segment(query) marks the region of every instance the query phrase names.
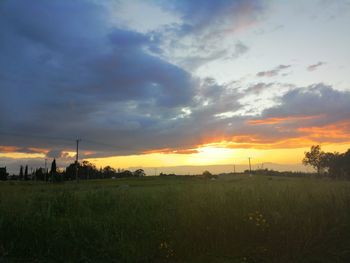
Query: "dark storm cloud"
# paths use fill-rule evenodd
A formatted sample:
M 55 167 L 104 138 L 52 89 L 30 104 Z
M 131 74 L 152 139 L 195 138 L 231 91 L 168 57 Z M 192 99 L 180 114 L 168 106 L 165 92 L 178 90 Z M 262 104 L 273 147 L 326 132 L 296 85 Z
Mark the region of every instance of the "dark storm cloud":
M 62 152 L 74 149 L 74 138 L 83 137 L 82 150 L 93 150 L 93 156 L 106 156 L 118 153 L 127 154 L 163 147 L 180 147 L 198 142 L 197 137 L 212 125 L 217 131 L 216 121 L 207 118 L 221 112 L 238 108 L 237 93 L 230 91 L 224 91 L 224 87 L 216 84 L 193 79 L 186 71 L 151 54 L 159 53 L 162 33 L 141 34 L 130 30 L 111 26 L 105 7 L 94 1 L 37 1 L 5 1 L 0 4 L 0 28 L 4 41 L 0 41 L 0 81 L 2 97 L 0 122 L 2 130 L 8 133 L 1 135 L 4 145 L 11 145 L 28 148 L 34 146 L 49 149 L 48 157 L 62 156 Z M 189 1 L 162 3 L 174 11 L 180 12 L 185 22 L 181 27 L 182 32 L 197 32 L 216 23 L 226 22 L 234 16 L 243 18 L 248 14 L 251 19 L 260 8 L 259 1 L 218 1 L 204 1 L 194 16 L 190 16 L 197 4 Z M 237 57 L 247 51 L 247 47 L 240 42 L 235 45 L 233 56 Z M 184 108 L 191 109 L 192 113 L 187 116 L 184 112 Z M 11 133 L 18 133 L 14 137 Z
M 21 133 L 28 136 L 19 137 L 2 134 L 3 145 L 50 147 L 71 147 L 69 140 L 77 136 L 88 137 L 94 140 L 106 141 L 118 146 L 125 151 L 134 151 L 143 145 L 145 140 L 152 138 L 154 133 L 153 129 L 161 129 L 164 122 L 178 115 L 183 107 L 191 103 L 194 93 L 194 82 L 189 73 L 176 66 L 149 54 L 149 50 L 157 49 L 157 38 L 124 29 L 112 27 L 107 20 L 107 13 L 103 6 L 87 1 L 1 1 L 0 6 L 0 30 L 2 37 L 0 44 L 0 66 L 1 70 L 0 81 L 1 95 L 0 122 L 1 130 L 10 133 Z M 89 146 L 104 151 L 105 146 Z M 120 149 L 114 149 L 110 152 L 115 152 Z
M 259 77 L 271 77 L 276 76 L 283 70 L 291 67 L 291 65 L 280 65 L 271 70 L 258 72 L 256 75 Z

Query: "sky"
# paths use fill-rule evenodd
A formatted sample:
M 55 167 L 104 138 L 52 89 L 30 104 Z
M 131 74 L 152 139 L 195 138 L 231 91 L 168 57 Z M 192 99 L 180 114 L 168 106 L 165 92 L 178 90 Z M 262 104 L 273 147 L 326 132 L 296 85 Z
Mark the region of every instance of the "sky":
M 98 167 L 109 165 L 116 168 L 144 167 L 148 169 L 155 167 L 221 165 L 246 164 L 249 156 L 254 164 L 270 163 L 294 165 L 299 169 L 304 152 L 313 145 L 320 144 L 324 150 L 344 152 L 350 147 L 350 0 L 299 0 L 293 1 L 271 0 L 106 0 L 102 1 L 92 0 L 1 0 L 0 6 L 0 166 L 7 166 L 10 172 L 16 172 L 20 165 L 43 166 L 45 160 L 56 158 L 59 166 L 63 167 L 75 160 L 75 139 L 81 139 L 79 157 L 94 163 Z

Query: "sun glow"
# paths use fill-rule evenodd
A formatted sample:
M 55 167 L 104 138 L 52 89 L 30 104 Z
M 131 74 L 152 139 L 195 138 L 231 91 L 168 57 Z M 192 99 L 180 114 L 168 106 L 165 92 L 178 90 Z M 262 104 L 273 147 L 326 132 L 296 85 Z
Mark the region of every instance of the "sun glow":
M 205 145 L 201 146 L 186 153 L 177 153 L 166 151 L 147 153 L 136 155 L 86 159 L 94 163 L 99 167 L 110 165 L 116 168 L 122 168 L 126 169 L 134 167 L 163 167 L 170 166 L 193 165 L 209 165 L 232 164 L 246 164 L 248 157 L 251 157 L 253 163 L 265 163 L 296 164 L 300 164 L 305 152 L 309 150 L 309 147 L 289 148 L 267 149 L 243 148 L 235 148 L 225 147 L 223 143 L 221 146 Z M 343 152 L 350 148 L 350 144 L 339 145 L 337 144 L 330 144 L 322 146 L 324 150 L 332 152 L 336 151 Z
M 217 147 L 206 146 L 197 149 L 198 153 L 194 154 L 193 154 L 188 158 L 188 162 L 192 164 L 199 165 L 208 164 L 206 165 L 215 164 L 224 164 L 232 162 L 232 159 L 234 155 L 236 150 L 234 149 L 225 148 Z

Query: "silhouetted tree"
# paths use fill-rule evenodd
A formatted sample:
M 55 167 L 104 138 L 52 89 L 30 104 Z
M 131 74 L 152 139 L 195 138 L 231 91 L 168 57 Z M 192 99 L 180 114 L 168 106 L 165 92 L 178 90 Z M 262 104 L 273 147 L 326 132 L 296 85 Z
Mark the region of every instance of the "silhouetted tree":
M 158 175 L 161 177 L 172 177 L 177 175 L 173 173 L 171 174 L 166 174 L 162 172 Z
M 133 177 L 142 177 L 146 175 L 143 169 L 139 169 L 135 171 L 134 171 L 133 175 L 135 176 Z
M 20 166 L 19 179 L 22 180 L 23 178 L 23 166 L 22 165 Z
M 348 151 L 343 154 L 343 157 L 341 163 L 342 161 L 343 172 L 344 170 L 344 176 L 348 179 L 350 179 L 350 149 L 348 149 Z
M 7 172 L 6 167 L 0 167 L 0 180 L 4 181 L 7 180 L 8 173 Z
M 57 170 L 56 161 L 54 158 L 51 164 L 51 167 L 50 174 L 56 174 Z
M 66 166 L 65 176 L 65 180 L 72 180 L 76 179 L 76 163 L 74 162 L 75 163 L 71 163 L 67 168 Z M 79 172 L 79 168 L 80 164 L 78 162 L 78 174 Z
M 350 179 L 350 148 L 346 153 L 342 153 L 334 152 L 335 153 L 325 152 L 321 151 L 320 146 L 312 146 L 310 152 L 305 152 L 305 156 L 303 160 L 303 164 L 313 166 L 317 171 L 318 175 L 323 171 L 325 172 L 324 175 L 334 179 L 339 178 L 345 178 Z
M 202 175 L 203 177 L 208 178 L 218 178 L 216 177 L 218 176 L 214 175 L 208 171 L 207 170 L 203 172 Z
M 79 174 L 82 178 L 89 179 L 96 179 L 100 177 L 99 174 L 99 173 L 95 165 L 89 162 L 84 160 L 81 166 L 79 166 Z
M 328 153 L 324 153 L 321 157 L 321 167 L 326 170 L 325 171 L 327 176 L 335 179 L 336 178 L 341 176 L 342 171 L 342 167 L 341 163 L 342 155 L 336 152 L 334 153 L 326 152 Z
M 128 170 L 124 170 L 122 171 L 118 173 L 117 172 L 117 176 L 122 178 L 125 177 L 132 177 L 133 175 L 134 174 L 130 171 Z
M 323 167 L 323 159 L 324 153 L 319 145 L 317 145 L 311 147 L 310 152 L 305 152 L 305 156 L 302 162 L 305 165 L 309 165 L 316 169 L 318 176 L 319 176 Z
M 43 168 L 39 168 L 35 170 L 35 176 L 37 180 L 39 180 L 44 181 L 45 179 L 45 174 L 44 170 L 46 169 Z
M 51 167 L 50 172 L 51 180 L 54 182 L 60 181 L 59 174 L 58 176 L 57 170 L 56 161 L 54 158 L 51 164 Z
M 115 176 L 116 174 L 116 170 L 113 168 L 109 166 L 107 166 L 103 168 L 102 172 L 103 178 L 111 178 Z
M 25 166 L 24 175 L 24 179 L 25 181 L 28 180 L 28 165 Z
M 66 167 L 65 178 L 67 180 L 71 180 L 76 179 L 76 168 L 78 165 L 78 177 L 81 179 L 94 179 L 101 178 L 101 175 L 99 171 L 94 164 L 91 163 L 87 161 L 83 161 L 82 163 L 73 163 Z

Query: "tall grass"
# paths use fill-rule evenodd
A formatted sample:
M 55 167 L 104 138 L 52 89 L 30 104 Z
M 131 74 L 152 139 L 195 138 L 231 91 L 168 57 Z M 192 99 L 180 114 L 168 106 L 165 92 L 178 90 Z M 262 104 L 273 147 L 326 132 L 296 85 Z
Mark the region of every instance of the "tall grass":
M 69 262 L 225 262 L 350 262 L 350 184 L 346 182 L 336 182 L 302 178 L 234 177 L 214 181 L 194 178 L 142 178 L 83 182 L 54 185 L 5 182 L 0 184 L 0 261 Z

